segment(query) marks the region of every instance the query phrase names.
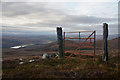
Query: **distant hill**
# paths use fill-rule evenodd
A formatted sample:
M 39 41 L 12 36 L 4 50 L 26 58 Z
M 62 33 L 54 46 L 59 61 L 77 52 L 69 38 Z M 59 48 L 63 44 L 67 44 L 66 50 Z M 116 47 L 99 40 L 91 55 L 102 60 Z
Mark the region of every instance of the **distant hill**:
M 109 44 L 108 44 L 111 50 L 112 49 L 118 49 L 120 38 L 120 37 L 116 38 L 115 38 L 111 40 L 109 40 Z
M 58 46 L 57 42 L 51 42 L 53 43 L 46 44 L 37 48 L 31 49 L 36 51 L 38 50 L 41 51 L 58 51 Z M 109 40 L 108 41 L 108 48 L 111 49 L 118 49 L 118 41 L 120 38 L 120 37 L 116 38 L 113 39 Z M 102 40 L 97 40 L 96 43 L 96 48 L 99 49 L 103 49 L 103 44 Z M 66 43 L 67 44 L 71 45 L 75 44 L 79 44 L 77 42 L 69 40 L 67 40 Z M 71 46 L 69 46 L 65 49 L 73 49 L 73 47 Z M 86 44 L 87 44 L 87 43 L 86 42 Z
M 2 48 L 11 48 L 9 47 L 19 45 L 24 43 L 20 41 L 19 40 L 6 38 L 3 37 L 2 40 Z
M 40 46 L 40 47 L 34 49 L 32 50 L 38 51 L 36 50 L 45 51 L 58 51 L 58 45 L 56 41 L 54 42 Z M 70 45 L 74 43 L 74 44 L 78 44 L 74 41 L 67 40 L 66 43 Z M 69 46 L 69 49 L 71 49 L 73 48 Z
M 9 48 L 13 46 L 16 46 L 24 44 L 32 44 L 30 43 L 35 44 L 40 44 L 38 45 L 42 44 L 45 44 L 49 42 L 49 41 L 53 41 L 56 40 L 54 36 L 48 36 L 44 35 L 46 36 L 42 35 L 40 36 L 3 36 L 2 39 L 2 48 Z
M 120 37 L 116 38 L 113 39 L 109 40 L 108 41 L 108 48 L 111 49 L 118 49 L 118 45 L 120 38 Z M 98 40 L 97 42 L 96 40 L 96 47 L 100 48 L 101 50 L 103 48 L 103 44 L 102 40 Z
M 49 36 L 47 35 L 32 36 L 23 36 L 25 35 L 21 36 L 17 36 L 13 35 L 15 36 L 3 36 L 2 39 L 2 48 L 9 48 L 13 46 L 16 46 L 24 44 L 32 44 L 30 43 L 35 44 L 39 44 L 37 45 L 46 44 L 40 47 L 41 50 L 50 50 L 54 49 L 55 52 L 57 49 L 57 42 L 54 42 L 58 40 L 55 38 L 58 38 L 54 35 Z M 109 40 L 109 48 L 115 49 L 119 47 L 116 45 L 118 45 L 117 41 L 118 43 L 118 38 L 113 38 Z M 103 47 L 102 42 L 101 36 L 97 35 L 99 36 L 95 36 L 97 37 L 96 43 L 96 47 L 100 49 L 102 49 L 102 45 Z M 70 42 L 72 41 L 68 41 L 67 40 L 68 44 L 75 43 L 75 41 Z M 36 46 L 32 46 L 33 48 Z
M 10 49 L 6 48 L 2 49 L 3 54 L 3 58 L 5 59 L 9 59 L 22 57 L 26 58 L 24 57 L 28 58 L 26 57 L 40 56 L 45 53 L 51 54 L 59 52 L 58 51 L 58 45 L 56 41 L 52 41 L 54 42 L 45 43 L 47 44 L 41 44 L 43 45 L 38 44 L 38 46 L 31 46 L 26 48 L 14 49 L 8 48 Z M 114 50 L 114 48 L 116 52 L 118 49 L 118 42 L 120 38 L 120 37 L 116 38 L 115 38 L 108 41 L 109 50 Z M 102 52 L 103 46 L 102 40 L 98 40 L 97 42 L 96 40 L 96 48 L 97 50 L 95 51 L 98 51 L 97 54 L 100 50 L 100 54 Z M 77 42 L 69 40 L 67 40 L 66 43 L 70 45 L 73 44 L 79 44 Z M 18 44 L 22 42 L 20 42 L 15 40 L 14 42 L 12 41 L 14 40 L 10 41 L 8 41 L 6 40 L 6 42 L 8 42 L 10 45 L 14 45 L 15 44 L 10 44 L 10 42 L 12 43 L 15 43 L 18 42 Z M 75 50 L 75 47 L 69 46 L 64 50 Z M 86 51 L 86 52 L 91 50 L 92 49 L 84 48 L 86 49 L 83 48 L 82 50 Z M 5 40 L 4 38 L 4 42 L 5 42 Z M 5 43 L 3 44 L 5 45 Z

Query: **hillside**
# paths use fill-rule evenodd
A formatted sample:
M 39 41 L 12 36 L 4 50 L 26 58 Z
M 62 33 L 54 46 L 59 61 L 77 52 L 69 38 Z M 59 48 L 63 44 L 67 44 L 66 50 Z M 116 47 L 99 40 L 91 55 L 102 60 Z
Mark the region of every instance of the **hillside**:
M 120 61 L 117 57 L 112 57 L 114 58 L 110 58 L 108 63 L 106 63 L 102 61 L 98 58 L 98 60 L 94 61 L 90 59 L 89 59 L 86 61 L 82 61 L 79 59 L 57 59 L 55 58 L 51 59 L 47 59 L 43 60 L 38 58 L 31 58 L 35 60 L 35 62 L 31 63 L 27 62 L 31 59 L 26 59 L 22 60 L 26 63 L 20 64 L 19 65 L 20 60 L 16 59 L 15 60 L 3 61 L 3 69 L 2 67 L 3 72 L 2 77 L 3 75 L 3 79 L 9 79 L 7 78 L 14 79 L 12 78 L 17 79 L 30 78 L 35 79 L 54 78 L 52 79 L 65 78 L 73 79 L 71 78 L 84 79 L 89 79 L 87 78 L 94 79 L 92 78 L 100 79 L 104 79 L 106 78 L 111 80 L 112 79 L 119 80 L 120 76 L 118 68 L 120 65 L 120 64 L 117 63 L 116 60 Z
M 92 79 L 94 78 L 98 79 L 102 78 L 103 79 L 107 78 L 108 79 L 112 79 L 119 80 L 120 72 L 119 73 L 120 63 L 119 65 L 120 58 L 118 57 L 118 53 L 120 52 L 115 46 L 119 42 L 117 42 L 119 38 L 114 38 L 116 39 L 109 40 L 109 43 L 113 43 L 114 44 L 109 44 L 109 60 L 108 62 L 104 62 L 102 58 L 102 41 L 96 41 L 97 48 L 99 48 L 96 51 L 95 61 L 93 61 L 92 57 L 87 57 L 89 56 L 77 58 L 71 59 L 66 58 L 60 59 L 56 58 L 46 59 L 41 59 L 42 55 L 42 54 L 46 53 L 51 54 L 58 52 L 58 47 L 57 42 L 53 42 L 40 46 L 36 48 L 30 48 L 12 49 L 3 49 L 3 62 L 2 66 L 3 73 L 2 75 L 3 79 L 20 79 L 27 78 L 31 79 L 52 78 L 70 78 L 68 79 L 75 78 L 84 78 L 82 79 L 88 78 Z M 79 44 L 75 42 L 67 40 L 66 43 L 71 44 Z M 23 61 L 22 59 L 23 64 L 20 64 L 21 60 L 20 60 L 22 57 Z M 29 62 L 30 60 L 34 60 L 34 62 Z M 84 50 L 89 52 L 91 51 L 89 50 Z M 73 48 L 69 47 L 67 48 L 71 49 Z M 87 60 L 82 60 L 83 58 Z M 114 43 L 115 41 L 115 45 Z
M 23 58 L 27 57 L 25 58 L 37 56 L 42 56 L 42 54 L 47 53 L 51 54 L 59 52 L 58 51 L 58 45 L 56 41 L 49 43 L 41 45 L 38 45 L 40 44 L 33 46 L 35 45 L 26 48 L 16 49 L 7 49 L 9 48 L 1 50 L 3 51 L 3 59 L 12 59 L 14 58 L 25 57 Z M 108 50 L 110 51 L 111 54 L 111 50 L 118 50 L 118 39 L 120 39 L 120 37 L 118 38 L 117 38 L 107 41 L 110 43 L 108 44 L 109 46 Z M 103 48 L 102 44 L 102 40 L 98 40 L 97 42 L 96 40 L 96 54 L 102 54 L 102 50 Z M 85 48 L 83 48 L 81 49 L 85 51 L 85 53 L 93 53 L 93 50 Z M 70 45 L 73 44 L 78 44 L 78 43 L 73 41 L 67 40 L 66 43 Z M 75 47 L 69 46 L 68 46 L 64 49 L 67 50 L 75 50 Z
M 39 45 L 48 43 L 50 41 L 55 41 L 55 39 L 56 41 L 55 36 L 50 36 L 52 37 L 45 35 L 41 35 L 39 36 L 3 36 L 2 39 L 2 48 L 9 48 L 13 46 L 16 46 L 24 44 L 39 44 Z
M 51 42 L 53 43 L 46 44 L 35 49 L 33 50 L 38 50 L 38 49 L 42 51 L 57 51 L 58 50 L 58 46 L 57 42 Z M 108 48 L 111 49 L 118 49 L 118 41 L 120 38 L 120 37 L 116 38 L 113 39 L 109 40 L 108 41 Z M 96 43 L 96 48 L 99 49 L 103 49 L 103 44 L 102 40 L 97 40 Z M 77 42 L 68 40 L 67 39 L 66 44 L 72 45 L 75 44 L 73 45 L 78 44 Z M 67 49 L 71 49 L 74 47 L 70 46 L 67 46 L 66 50 Z M 87 41 L 86 44 L 88 43 Z
M 2 48 L 10 48 L 11 46 L 15 46 L 23 44 L 25 44 L 19 40 L 6 38 L 3 37 L 2 40 Z
M 120 38 L 120 37 L 116 38 L 113 39 L 109 40 L 108 41 L 108 48 L 111 49 L 118 49 L 118 45 Z M 97 42 L 96 40 L 96 47 L 100 48 L 101 50 L 103 48 L 103 44 L 102 40 L 98 40 Z

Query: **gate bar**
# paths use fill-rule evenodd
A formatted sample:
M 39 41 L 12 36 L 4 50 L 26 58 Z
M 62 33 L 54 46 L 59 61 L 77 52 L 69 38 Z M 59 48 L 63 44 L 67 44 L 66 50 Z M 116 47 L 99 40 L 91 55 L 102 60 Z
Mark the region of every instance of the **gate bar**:
M 80 39 L 84 39 L 86 40 L 82 42 L 81 46 L 79 46 L 79 47 L 74 50 L 75 51 L 78 49 L 80 49 L 80 47 L 89 47 L 87 46 L 82 46 L 88 39 L 90 39 L 90 43 L 92 39 L 94 39 L 94 44 L 93 49 L 94 47 L 94 51 L 93 56 L 94 54 L 93 60 L 95 60 L 95 48 L 96 50 L 95 46 L 96 48 L 95 43 L 96 31 L 80 31 L 78 32 L 64 32 L 64 39 L 63 37 L 64 43 L 64 54 L 65 52 L 65 39 L 75 39 L 79 39 L 79 43 L 80 43 Z M 92 32 L 91 35 L 90 34 L 88 38 L 80 38 L 80 32 Z M 65 38 L 65 33 L 79 33 L 79 38 L 73 37 L 67 37 Z M 70 58 L 71 55 L 75 53 L 71 53 L 68 57 Z M 94 38 L 91 38 L 90 37 L 94 34 Z M 91 47 L 92 49 L 92 46 L 88 46 Z
M 74 33 L 85 32 L 94 32 L 92 31 L 77 31 L 75 32 L 64 32 L 67 33 Z

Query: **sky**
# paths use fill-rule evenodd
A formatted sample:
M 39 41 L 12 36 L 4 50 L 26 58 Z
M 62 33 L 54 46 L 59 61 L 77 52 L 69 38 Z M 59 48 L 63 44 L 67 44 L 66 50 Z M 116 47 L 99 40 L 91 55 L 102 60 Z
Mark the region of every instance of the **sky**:
M 56 34 L 56 27 L 62 27 L 63 29 L 63 31 L 88 31 L 88 30 L 92 31 L 96 30 L 96 31 L 98 35 L 102 35 L 103 23 L 108 23 L 109 27 L 109 35 L 118 34 L 118 0 L 101 0 L 97 1 L 93 0 L 73 0 L 75 1 L 69 0 L 64 1 L 54 0 L 50 0 L 52 1 L 46 0 L 28 0 L 5 0 L 0 3 L 1 5 L 1 9 L 0 13 L 2 13 L 2 16 L 0 16 L 0 23 L 2 23 L 2 33 L 5 34 L 19 34 L 23 35 L 28 34 L 38 34 L 36 35 L 43 34 Z

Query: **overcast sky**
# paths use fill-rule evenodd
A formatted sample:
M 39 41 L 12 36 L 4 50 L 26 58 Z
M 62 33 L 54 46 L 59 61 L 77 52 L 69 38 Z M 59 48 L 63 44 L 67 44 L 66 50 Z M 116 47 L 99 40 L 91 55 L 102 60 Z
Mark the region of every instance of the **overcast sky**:
M 73 31 L 96 30 L 97 32 L 97 34 L 102 34 L 102 27 L 103 23 L 108 23 L 109 25 L 109 34 L 117 34 L 118 32 L 118 1 L 109 0 L 105 0 L 101 2 L 96 2 L 92 0 L 92 2 L 88 1 L 88 0 L 85 2 L 81 0 L 82 1 L 74 1 L 68 2 L 70 1 L 62 2 L 57 2 L 53 1 L 53 2 L 48 1 L 44 2 L 37 2 L 39 1 L 34 2 L 31 0 L 25 2 L 25 1 L 18 2 L 18 1 L 13 0 L 10 2 L 9 2 L 6 0 L 3 2 L 2 3 L 2 11 L 1 9 L 2 15 L 2 19 L 0 22 L 2 25 L 3 33 L 10 34 L 43 34 L 47 33 L 48 34 L 52 34 L 56 32 L 56 27 L 58 26 L 62 26 L 63 30 L 66 31 Z

